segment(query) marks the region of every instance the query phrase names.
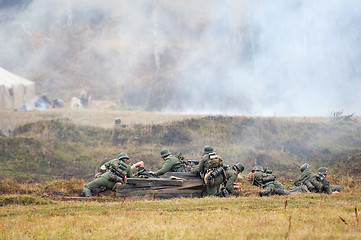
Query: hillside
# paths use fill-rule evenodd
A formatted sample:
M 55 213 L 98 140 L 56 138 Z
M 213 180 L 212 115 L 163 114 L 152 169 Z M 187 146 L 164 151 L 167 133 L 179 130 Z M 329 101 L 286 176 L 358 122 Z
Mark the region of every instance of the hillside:
M 54 118 L 36 119 L 20 125 L 10 131 L 10 136 L 0 137 L 1 176 L 21 180 L 44 180 L 77 178 L 87 180 L 92 178 L 97 164 L 106 158 L 110 159 L 116 157 L 119 152 L 126 152 L 131 158 L 132 163 L 141 160 L 145 162 L 147 168 L 153 170 L 159 168 L 162 164 L 159 153 L 162 148 L 167 147 L 173 152 L 182 152 L 187 159 L 199 159 L 202 150 L 205 145 L 212 145 L 228 165 L 240 160 L 246 167 L 244 174 L 251 170 L 254 165 L 259 165 L 272 168 L 277 175 L 292 179 L 296 178 L 300 174 L 294 163 L 300 164 L 307 162 L 312 164 L 313 170 L 321 166 L 326 166 L 331 170 L 330 174 L 360 176 L 361 164 L 361 136 L 357 133 L 361 132 L 361 124 L 357 117 L 349 120 L 324 118 L 276 118 L 236 116 L 171 116 L 168 121 L 156 121 L 156 113 L 141 113 L 149 116 L 143 123 L 132 123 L 125 121 L 123 125 L 106 128 L 97 126 L 96 122 L 91 117 L 86 121 L 92 122 L 94 126 L 78 123 L 84 121 L 74 121 L 68 118 Z M 114 112 L 109 112 L 108 119 L 113 123 Z M 131 112 L 123 112 L 124 119 L 130 118 Z M 89 112 L 85 112 L 81 115 L 92 116 Z M 164 120 L 170 116 L 163 116 Z

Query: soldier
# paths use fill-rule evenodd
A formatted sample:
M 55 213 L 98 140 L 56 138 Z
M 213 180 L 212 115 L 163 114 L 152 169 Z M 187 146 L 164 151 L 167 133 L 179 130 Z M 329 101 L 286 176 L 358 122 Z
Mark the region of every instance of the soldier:
M 244 166 L 243 164 L 238 162 L 232 166 L 225 166 L 225 171 L 227 182 L 225 187 L 228 193 L 230 194 L 234 193 L 234 190 L 240 188 L 240 186 L 235 184 L 236 179 L 237 181 L 238 174 L 243 172 L 244 168 Z
M 164 161 L 163 167 L 154 173 L 155 172 L 149 171 L 150 174 L 154 174 L 157 178 L 158 177 L 168 172 L 184 172 L 184 166 L 178 158 L 172 155 L 168 149 L 162 149 L 160 153 Z
M 257 170 L 263 168 L 260 166 L 255 166 L 254 169 L 256 171 L 254 175 L 253 185 L 266 189 L 266 190 L 258 192 L 258 193 L 260 197 L 274 195 L 288 195 L 289 193 L 285 191 L 285 189 L 283 185 L 278 181 L 276 181 L 276 176 L 274 175 L 273 174 L 271 169 L 266 169 L 264 172 L 260 170 Z
M 317 192 L 322 188 L 322 184 L 317 180 L 318 176 L 312 172 L 311 173 L 310 167 L 311 169 L 311 165 L 307 163 L 304 163 L 300 168 L 301 173 L 302 173 L 299 179 L 294 182 L 295 185 L 298 186 L 304 185 L 310 193 L 311 192 Z
M 223 168 L 223 161 L 220 156 L 218 156 L 211 146 L 205 146 L 203 150 L 202 158 L 198 165 L 195 168 L 191 169 L 191 173 L 199 174 L 203 180 L 206 186 L 206 191 L 208 196 L 216 196 L 218 190 L 220 186 L 226 179 L 225 172 Z
M 329 173 L 327 168 L 325 167 L 320 167 L 318 170 L 319 179 L 317 179 L 321 182 L 322 186 L 321 190 L 318 192 L 330 194 L 331 193 L 338 192 L 344 189 L 343 187 L 336 185 L 330 185 L 330 184 L 327 178 L 328 178 Z
M 83 189 L 84 197 L 88 197 L 92 196 L 92 191 L 99 188 L 103 190 L 108 189 L 112 189 L 117 182 L 125 182 L 127 177 L 132 177 L 131 168 L 126 162 L 130 159 L 129 158 L 126 153 L 119 153 L 118 158 L 109 161 L 104 164 L 101 168 L 104 172 L 101 176 L 88 183 L 84 185 Z
M 322 193 L 331 194 L 332 192 L 331 190 L 329 181 L 327 179 L 328 173 L 328 169 L 325 167 L 320 167 L 318 171 L 318 177 L 317 179 L 321 184 L 320 188 L 318 189 L 317 190 L 318 193 Z

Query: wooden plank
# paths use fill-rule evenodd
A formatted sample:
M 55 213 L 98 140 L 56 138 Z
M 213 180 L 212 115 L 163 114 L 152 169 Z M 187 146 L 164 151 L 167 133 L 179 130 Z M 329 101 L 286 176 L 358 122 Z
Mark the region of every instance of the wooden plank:
M 143 187 L 144 186 L 181 186 L 183 182 L 183 180 L 179 180 L 155 178 L 128 178 L 127 180 L 127 184 L 130 184 Z
M 191 188 L 201 188 L 205 187 L 203 185 L 203 180 L 201 179 L 194 179 L 190 180 L 186 179 L 188 180 L 184 180 L 182 185 L 181 187 L 182 189 Z
M 164 190 L 166 189 L 162 190 L 153 190 L 139 191 L 125 192 L 117 192 L 116 196 L 119 197 L 133 198 L 150 199 L 155 199 L 159 198 L 163 199 L 168 198 L 191 197 L 201 197 L 203 192 L 202 189 L 196 190 L 177 190 L 173 189 L 169 190 L 170 189 Z
M 177 178 L 182 178 L 182 180 L 177 179 L 163 178 L 128 178 L 126 184 L 117 186 L 116 191 L 116 197 L 125 197 L 131 199 L 163 199 L 185 197 L 201 197 L 204 190 L 203 180 L 198 177 L 197 175 L 189 173 L 177 173 L 169 173 L 165 176 L 173 176 Z
M 172 176 L 181 178 L 186 179 L 200 179 L 200 176 L 198 174 L 194 174 L 189 172 L 167 172 L 167 173 L 162 176 L 162 177 L 166 178 L 170 178 Z

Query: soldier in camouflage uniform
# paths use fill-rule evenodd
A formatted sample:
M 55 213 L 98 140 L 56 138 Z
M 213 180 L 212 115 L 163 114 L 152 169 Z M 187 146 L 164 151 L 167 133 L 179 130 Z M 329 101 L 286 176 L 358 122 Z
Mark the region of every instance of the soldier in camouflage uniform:
M 289 193 L 285 191 L 284 187 L 280 182 L 276 181 L 276 176 L 272 174 L 272 170 L 270 169 L 266 169 L 263 173 L 263 168 L 260 166 L 256 166 L 254 167 L 255 173 L 253 177 L 253 185 L 258 186 L 267 190 L 261 191 L 257 194 L 262 197 L 264 196 L 277 195 L 288 195 Z
M 157 177 L 158 177 L 168 172 L 184 172 L 184 165 L 180 160 L 180 159 L 172 155 L 168 149 L 162 149 L 160 153 L 161 153 L 161 157 L 163 158 L 164 162 L 163 167 L 154 173 L 150 171 L 149 173 L 153 174 Z
M 343 187 L 336 185 L 330 185 L 330 184 L 327 178 L 329 174 L 328 169 L 325 167 L 320 167 L 318 170 L 319 179 L 320 183 L 321 181 L 322 187 L 318 192 L 325 193 L 329 194 L 334 192 L 338 192 L 344 189 Z
M 191 169 L 191 173 L 199 174 L 203 180 L 206 186 L 206 191 L 208 196 L 216 196 L 220 186 L 226 179 L 225 172 L 223 168 L 223 161 L 220 156 L 219 156 L 213 151 L 213 147 L 209 146 L 204 146 L 202 158 L 198 165 L 195 168 Z
M 84 185 L 83 189 L 84 197 L 88 197 L 92 196 L 92 191 L 99 189 L 105 190 L 106 189 L 112 189 L 117 182 L 125 182 L 127 177 L 129 178 L 132 177 L 131 167 L 126 163 L 129 159 L 126 153 L 119 153 L 118 158 L 109 161 L 104 164 L 101 168 L 104 172 L 101 176 L 88 183 Z
M 229 194 L 231 194 L 234 192 L 235 188 L 239 188 L 239 186 L 234 184 L 237 179 L 239 173 L 242 173 L 244 169 L 244 165 L 241 163 L 237 163 L 232 166 L 225 166 L 225 171 L 227 182 L 225 187 Z
M 306 187 L 307 191 L 312 192 L 317 192 L 322 188 L 322 184 L 318 181 L 319 177 L 317 174 L 315 174 L 310 170 L 311 166 L 310 164 L 306 163 L 300 167 L 301 175 L 299 179 L 294 182 L 295 185 L 298 186 L 302 186 L 302 185 Z M 299 188 L 297 188 L 290 191 L 300 191 L 301 189 Z
M 332 192 L 329 181 L 327 180 L 328 172 L 327 168 L 323 167 L 320 167 L 318 171 L 318 177 L 317 179 L 320 184 L 321 182 L 321 185 L 319 185 L 319 189 L 317 189 L 318 194 L 319 193 L 322 193 L 331 194 Z

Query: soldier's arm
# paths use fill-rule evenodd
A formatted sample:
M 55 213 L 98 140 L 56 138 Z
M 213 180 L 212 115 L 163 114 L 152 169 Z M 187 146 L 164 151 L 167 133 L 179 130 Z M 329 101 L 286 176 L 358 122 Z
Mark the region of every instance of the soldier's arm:
M 116 159 L 111 159 L 113 160 L 110 160 L 104 164 L 103 164 L 101 168 L 102 168 L 106 167 L 104 168 L 109 169 L 111 165 L 115 160 L 116 162 Z
M 163 167 L 156 172 L 155 175 L 158 176 L 162 175 L 166 173 L 171 170 L 171 169 L 174 165 L 171 161 L 167 159 L 164 163 Z
M 198 174 L 203 170 L 204 165 L 204 161 L 203 158 L 195 168 L 191 169 L 191 173 Z

